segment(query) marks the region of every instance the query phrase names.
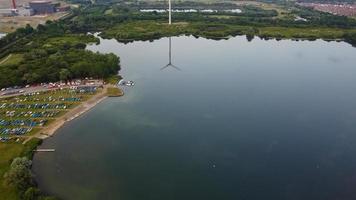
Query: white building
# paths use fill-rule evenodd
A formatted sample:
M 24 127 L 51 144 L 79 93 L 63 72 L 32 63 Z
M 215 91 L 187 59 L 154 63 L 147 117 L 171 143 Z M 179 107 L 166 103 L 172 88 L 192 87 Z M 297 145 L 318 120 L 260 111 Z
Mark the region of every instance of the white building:
M 30 16 L 34 15 L 34 10 L 32 8 L 26 7 L 25 8 L 21 8 L 18 10 L 18 14 L 21 16 Z

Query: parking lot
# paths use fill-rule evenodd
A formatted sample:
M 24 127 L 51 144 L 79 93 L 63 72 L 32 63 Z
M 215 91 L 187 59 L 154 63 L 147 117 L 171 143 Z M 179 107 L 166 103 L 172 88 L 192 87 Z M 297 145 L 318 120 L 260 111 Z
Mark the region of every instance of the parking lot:
M 39 90 L 35 91 L 31 88 L 22 93 L 15 96 L 4 96 L 0 100 L 0 141 L 5 142 L 13 137 L 21 137 L 30 135 L 36 133 L 72 108 L 91 97 L 91 96 L 96 93 L 97 86 L 87 85 L 85 86 L 69 86 L 58 88 L 47 88 L 47 90 Z

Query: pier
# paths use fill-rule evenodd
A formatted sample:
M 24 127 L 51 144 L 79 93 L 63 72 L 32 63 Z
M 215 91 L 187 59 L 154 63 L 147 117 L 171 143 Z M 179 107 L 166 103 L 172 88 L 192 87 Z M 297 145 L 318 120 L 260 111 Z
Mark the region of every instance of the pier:
M 35 150 L 33 151 L 35 152 L 55 152 L 55 149 L 37 149 Z

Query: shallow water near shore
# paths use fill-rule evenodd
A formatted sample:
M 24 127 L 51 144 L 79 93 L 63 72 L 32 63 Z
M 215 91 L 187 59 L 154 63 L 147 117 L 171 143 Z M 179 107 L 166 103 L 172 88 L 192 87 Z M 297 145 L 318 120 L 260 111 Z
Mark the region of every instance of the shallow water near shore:
M 161 69 L 169 63 L 169 39 L 165 38 L 151 42 L 135 42 L 124 45 L 113 40 L 101 40 L 100 45 L 90 45 L 88 49 L 105 53 L 112 52 L 120 56 L 122 67 L 120 74 L 126 79 L 135 81 L 135 87 L 124 88 L 124 97 L 106 99 L 89 112 L 65 125 L 52 137 L 45 140 L 42 148 L 56 148 L 55 153 L 37 153 L 34 158 L 34 173 L 41 189 L 64 200 L 93 199 L 154 200 L 240 199 L 253 200 L 269 199 L 278 200 L 336 200 L 356 199 L 356 64 L 356 49 L 343 42 L 307 41 L 298 42 L 287 40 L 280 41 L 255 39 L 249 43 L 244 36 L 218 41 L 188 37 L 173 37 L 171 41 L 171 63 L 178 68 L 170 67 Z

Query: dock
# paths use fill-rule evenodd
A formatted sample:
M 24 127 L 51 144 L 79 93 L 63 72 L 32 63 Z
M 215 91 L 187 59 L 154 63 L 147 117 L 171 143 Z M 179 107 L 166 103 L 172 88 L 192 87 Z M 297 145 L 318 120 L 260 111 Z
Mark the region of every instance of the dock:
M 55 152 L 55 149 L 37 149 L 35 150 L 33 151 L 35 152 Z

